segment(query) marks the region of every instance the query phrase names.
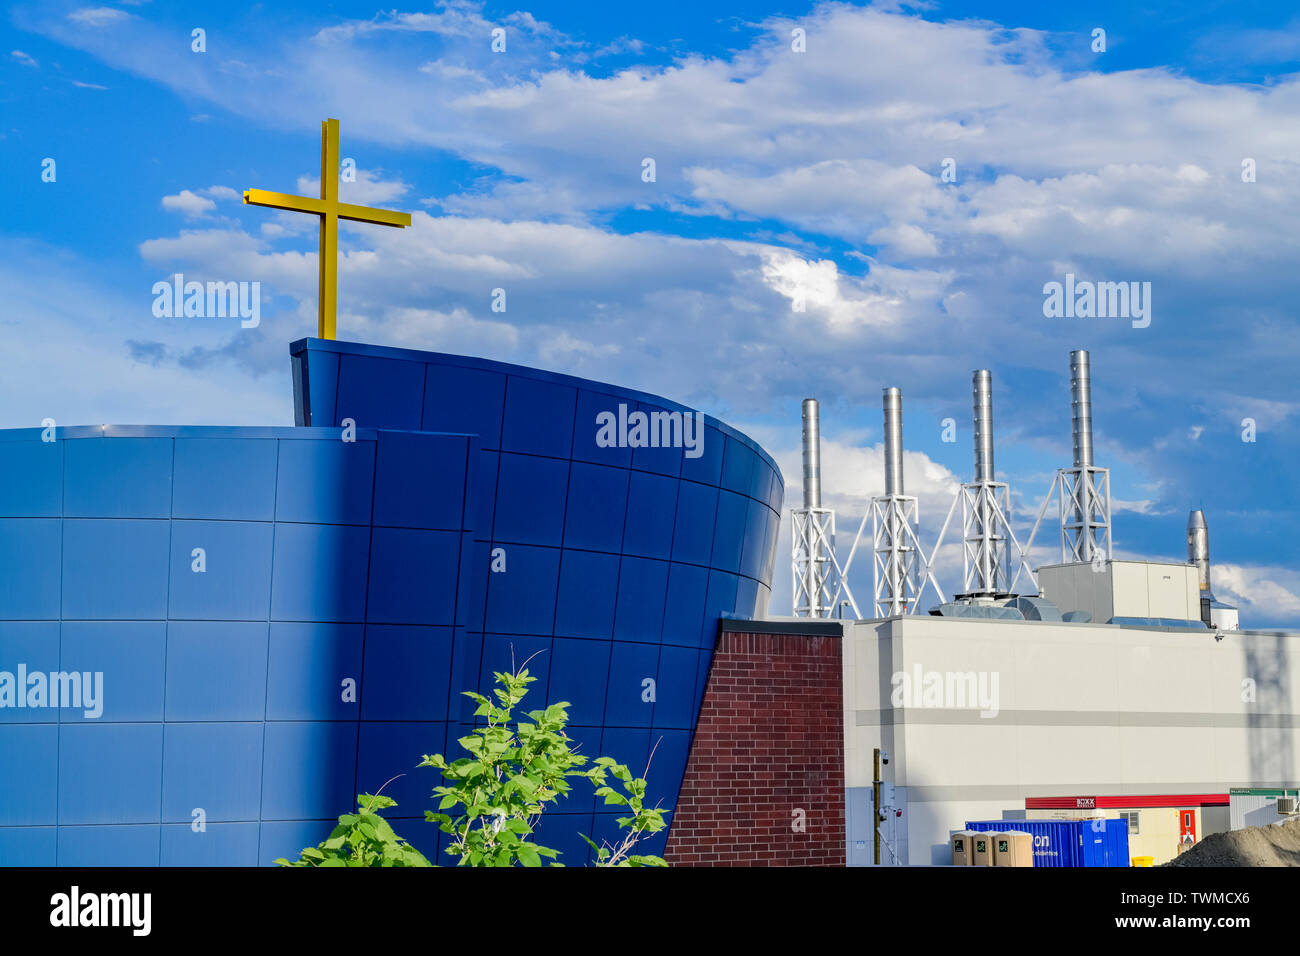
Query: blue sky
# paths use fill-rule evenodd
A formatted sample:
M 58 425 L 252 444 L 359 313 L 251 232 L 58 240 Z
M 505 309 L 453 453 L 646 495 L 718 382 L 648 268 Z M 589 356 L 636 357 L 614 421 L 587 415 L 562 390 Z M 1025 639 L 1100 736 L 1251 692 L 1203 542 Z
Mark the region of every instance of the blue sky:
M 345 226 L 340 274 L 340 338 L 476 354 L 613 381 L 689 402 L 746 430 L 776 455 L 796 499 L 800 398 L 822 399 L 828 488 L 843 527 L 853 527 L 880 484 L 880 388 L 904 389 L 909 488 L 921 498 L 924 539 L 933 539 L 957 481 L 970 476 L 970 370 L 993 369 L 999 470 L 1012 484 L 1022 529 L 1069 451 L 1068 350 L 1093 351 L 1097 463 L 1111 467 L 1118 555 L 1181 560 L 1187 509 L 1206 508 L 1219 595 L 1241 605 L 1244 624 L 1300 626 L 1296 319 L 1300 152 L 1299 16 L 1282 4 L 821 4 L 452 4 L 379 11 L 371 6 L 51 2 L 10 5 L 0 25 L 0 329 L 5 337 L 0 426 L 105 422 L 266 424 L 292 421 L 286 343 L 315 331 L 315 221 L 239 204 L 240 189 L 314 190 L 320 120 L 333 115 L 360 174 L 344 198 L 413 212 L 411 230 Z M 179 270 L 189 278 L 262 282 L 262 325 L 242 330 L 236 320 L 155 318 L 151 285 Z M 1153 321 L 1044 318 L 1042 286 L 1070 272 L 1093 281 L 1150 281 Z M 507 312 L 491 312 L 491 289 L 507 289 Z M 940 440 L 945 417 L 958 421 L 957 443 Z M 775 611 L 790 592 L 782 557 Z M 206 53 L 191 51 L 193 28 L 206 30 Z M 1241 441 L 1243 418 L 1257 422 L 1257 441 Z M 489 49 L 496 27 L 506 29 L 506 52 Z M 56 160 L 56 182 L 40 179 L 45 157 Z M 656 182 L 641 180 L 644 158 L 656 160 Z M 944 158 L 956 161 L 956 182 L 941 181 Z M 790 49 L 793 29 L 806 32 L 805 52 Z M 1255 182 L 1242 182 L 1242 160 L 1254 160 Z M 1096 27 L 1106 30 L 1106 51 L 1092 51 Z

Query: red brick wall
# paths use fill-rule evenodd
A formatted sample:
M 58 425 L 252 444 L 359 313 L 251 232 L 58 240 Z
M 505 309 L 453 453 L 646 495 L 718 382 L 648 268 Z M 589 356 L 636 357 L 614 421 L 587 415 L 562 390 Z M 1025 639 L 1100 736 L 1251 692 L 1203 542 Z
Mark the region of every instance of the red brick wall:
M 700 714 L 665 854 L 670 864 L 680 866 L 843 866 L 845 862 L 845 808 L 840 637 L 823 635 L 740 633 L 724 631 L 718 638 Z M 794 809 L 804 810 L 804 832 L 794 831 Z

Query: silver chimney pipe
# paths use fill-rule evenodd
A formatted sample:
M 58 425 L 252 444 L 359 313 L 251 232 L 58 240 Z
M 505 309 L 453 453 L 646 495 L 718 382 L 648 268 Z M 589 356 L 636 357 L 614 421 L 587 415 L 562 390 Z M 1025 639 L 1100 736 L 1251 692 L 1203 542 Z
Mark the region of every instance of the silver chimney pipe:
M 1072 410 L 1073 456 L 1074 468 L 1084 468 L 1093 466 L 1092 418 L 1089 352 L 1081 349 L 1070 352 L 1070 367 Z
M 1190 511 L 1187 529 L 1188 563 L 1194 565 L 1197 569 L 1200 590 L 1206 592 L 1210 590 L 1210 575 L 1208 537 L 1208 528 L 1202 510 L 1198 509 Z
M 819 402 L 814 398 L 806 398 L 802 404 L 803 496 L 803 505 L 805 509 L 821 508 L 820 432 L 819 427 Z
M 885 496 L 904 494 L 901 392 L 896 386 L 883 389 L 884 447 Z
M 973 374 L 974 443 L 975 465 L 975 482 L 995 481 L 995 473 L 992 416 L 991 374 L 989 370 L 977 370 Z

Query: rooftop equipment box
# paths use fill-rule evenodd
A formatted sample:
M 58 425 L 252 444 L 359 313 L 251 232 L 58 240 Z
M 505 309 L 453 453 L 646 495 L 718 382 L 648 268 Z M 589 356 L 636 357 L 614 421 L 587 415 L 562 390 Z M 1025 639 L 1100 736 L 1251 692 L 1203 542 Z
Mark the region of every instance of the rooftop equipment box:
M 1078 821 L 1032 820 L 966 822 L 966 829 L 1000 834 L 1010 826 L 1031 835 L 1033 847 L 1033 865 L 1037 867 L 1126 867 L 1130 866 L 1127 820 L 1098 818 Z M 977 853 L 980 840 L 976 839 Z
M 1200 619 L 1200 595 L 1196 568 L 1191 564 L 1125 561 L 1047 565 L 1037 570 L 1041 595 L 1051 600 L 1064 612 L 1079 610 L 1090 612 L 1094 623 L 1107 623 L 1113 618 L 1152 618 L 1195 621 Z

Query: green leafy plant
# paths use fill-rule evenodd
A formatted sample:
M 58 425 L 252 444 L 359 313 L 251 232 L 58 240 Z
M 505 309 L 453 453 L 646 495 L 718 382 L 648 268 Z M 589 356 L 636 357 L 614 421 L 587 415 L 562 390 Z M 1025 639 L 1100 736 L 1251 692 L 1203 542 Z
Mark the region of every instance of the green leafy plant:
M 277 865 L 289 867 L 431 867 L 430 861 L 396 834 L 389 823 L 377 811 L 396 806 L 396 802 L 387 796 L 362 794 L 358 796 L 358 812 L 340 816 L 338 825 L 326 840 L 316 847 L 304 848 L 296 862 L 281 858 L 274 861 Z
M 586 757 L 573 751 L 567 732 L 568 702 L 555 703 L 517 719 L 514 713 L 534 679 L 525 667 L 517 672 L 495 673 L 493 698 L 470 691 L 465 694 L 477 703 L 475 714 L 486 722 L 458 741 L 469 756 L 449 762 L 441 755 L 425 755 L 418 766 L 439 769 L 445 782 L 433 790 L 439 808 L 424 815 L 450 837 L 446 852 L 464 866 L 560 865 L 559 852 L 530 839 L 544 812 L 570 793 L 572 778 L 586 778 L 606 805 L 626 808 L 629 814 L 616 819 L 623 834 L 616 842 L 598 845 L 586 834 L 580 834 L 596 853 L 595 865 L 607 867 L 668 866 L 660 856 L 633 853 L 640 839 L 665 829 L 664 810 L 644 805 L 647 782 L 610 757 L 599 757 L 589 765 Z M 297 861 L 275 860 L 281 866 L 425 867 L 434 865 L 401 838 L 377 812 L 397 805 L 389 796 L 361 794 L 358 798 L 358 813 L 344 814 L 329 837 L 316 847 L 305 848 Z
M 494 699 L 474 692 L 465 692 L 477 704 L 475 715 L 486 722 L 458 741 L 469 755 L 449 763 L 442 755 L 425 755 L 420 765 L 434 767 L 442 773 L 445 783 L 433 790 L 440 801 L 437 811 L 426 811 L 426 817 L 451 838 L 446 852 L 458 858 L 458 866 L 539 866 L 544 859 L 557 866 L 558 851 L 535 843 L 531 837 L 544 811 L 571 792 L 570 779 L 588 778 L 607 805 L 626 806 L 631 813 L 616 822 L 626 833 L 616 844 L 599 846 L 584 834 L 583 839 L 597 851 L 597 866 L 667 866 L 661 857 L 631 852 L 642 837 L 661 831 L 666 826 L 661 808 L 644 806 L 646 780 L 634 777 L 628 768 L 607 757 L 599 757 L 589 768 L 587 758 L 574 752 L 566 732 L 568 702 L 560 702 L 526 713 L 526 719 L 516 719 L 513 712 L 527 694 L 527 685 L 535 681 L 525 667 L 517 672 L 495 673 Z

